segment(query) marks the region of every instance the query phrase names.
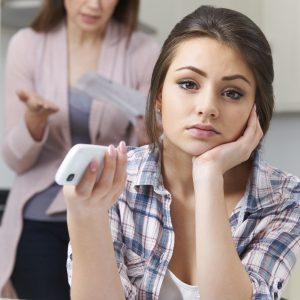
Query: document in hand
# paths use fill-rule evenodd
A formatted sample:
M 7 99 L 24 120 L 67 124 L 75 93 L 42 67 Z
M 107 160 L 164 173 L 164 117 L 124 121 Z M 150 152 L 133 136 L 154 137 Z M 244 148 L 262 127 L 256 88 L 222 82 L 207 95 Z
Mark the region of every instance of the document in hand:
M 76 83 L 76 88 L 84 92 L 90 96 L 95 99 L 112 102 L 117 105 L 127 113 L 133 117 L 144 115 L 146 106 L 146 100 L 147 96 L 140 92 L 118 83 L 111 81 L 94 71 L 89 71 L 82 76 Z

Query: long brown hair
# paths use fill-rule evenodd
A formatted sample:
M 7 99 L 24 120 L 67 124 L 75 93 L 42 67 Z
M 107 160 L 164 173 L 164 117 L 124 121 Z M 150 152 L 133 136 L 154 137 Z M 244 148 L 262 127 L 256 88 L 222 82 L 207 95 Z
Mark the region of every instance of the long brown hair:
M 157 114 L 155 110 L 156 101 L 161 90 L 168 70 L 180 44 L 190 39 L 204 36 L 208 36 L 224 43 L 233 48 L 238 49 L 254 74 L 257 84 L 255 100 L 257 112 L 264 135 L 268 130 L 274 107 L 273 83 L 274 75 L 272 56 L 270 46 L 263 33 L 255 23 L 246 16 L 236 11 L 223 8 L 217 8 L 210 6 L 201 6 L 193 12 L 185 17 L 174 27 L 164 44 L 153 71 L 146 109 L 146 124 L 149 137 L 154 146 L 159 146 L 159 141 L 157 119 Z
M 31 24 L 31 28 L 38 32 L 46 32 L 50 31 L 60 24 L 65 17 L 66 16 L 66 12 L 64 4 L 64 0 L 44 0 L 41 10 L 37 16 Z M 138 18 L 139 5 L 140 1 L 138 0 L 119 0 L 117 5 L 114 11 L 112 18 L 121 23 L 128 28 L 129 34 L 133 32 L 136 27 Z

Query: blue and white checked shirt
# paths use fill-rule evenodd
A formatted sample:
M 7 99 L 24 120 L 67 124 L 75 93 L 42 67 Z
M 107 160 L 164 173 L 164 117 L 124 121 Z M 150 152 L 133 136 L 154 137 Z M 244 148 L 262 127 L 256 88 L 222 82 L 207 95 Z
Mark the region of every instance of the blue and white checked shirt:
M 261 160 L 261 155 L 258 151 L 255 156 L 252 175 L 249 180 L 245 194 L 233 211 L 229 220 L 237 252 L 250 277 L 253 287 L 253 300 L 264 300 L 279 299 L 282 290 L 296 261 L 296 257 L 300 249 L 300 180 L 294 176 L 283 172 L 268 165 Z M 172 253 L 174 245 L 174 232 L 172 226 L 170 210 L 171 196 L 163 185 L 158 151 L 150 152 L 148 145 L 128 151 L 128 174 L 126 186 L 117 203 L 111 208 L 109 212 L 116 259 L 126 299 L 158 299 L 160 290 Z M 70 283 L 72 271 L 72 261 L 71 248 L 70 246 L 67 265 Z

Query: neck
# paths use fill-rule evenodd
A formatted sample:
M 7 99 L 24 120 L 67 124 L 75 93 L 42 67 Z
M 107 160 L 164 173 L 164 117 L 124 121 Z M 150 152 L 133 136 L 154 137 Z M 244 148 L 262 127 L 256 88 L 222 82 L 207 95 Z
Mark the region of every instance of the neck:
M 162 159 L 162 172 L 163 176 L 164 184 L 168 191 L 172 194 L 190 196 L 194 194 L 193 180 L 192 173 L 192 157 L 186 154 L 182 153 L 178 153 L 175 151 L 168 151 L 168 149 L 164 148 L 162 154 L 163 152 Z
M 84 44 L 94 45 L 99 44 L 99 42 L 103 39 L 105 32 L 106 28 L 102 28 L 96 31 L 92 32 L 85 31 L 79 28 L 78 27 L 78 26 L 68 19 L 67 20 L 67 29 L 68 39 L 69 43 L 74 45 L 81 46 Z

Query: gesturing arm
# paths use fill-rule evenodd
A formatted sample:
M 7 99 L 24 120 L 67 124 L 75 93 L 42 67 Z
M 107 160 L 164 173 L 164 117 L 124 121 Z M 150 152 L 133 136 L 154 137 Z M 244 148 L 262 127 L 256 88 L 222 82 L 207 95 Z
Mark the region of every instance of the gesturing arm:
M 13 36 L 8 47 L 6 63 L 5 84 L 5 124 L 4 141 L 2 147 L 4 160 L 16 173 L 21 173 L 31 168 L 38 158 L 41 151 L 47 138 L 48 132 L 47 128 L 49 115 L 56 112 L 58 109 L 54 104 L 41 98 L 33 92 L 36 88 L 35 76 L 36 54 L 36 35 L 30 29 L 23 29 Z
M 225 172 L 247 160 L 261 138 L 262 132 L 254 108 L 249 119 L 247 128 L 242 136 L 237 141 L 219 146 L 194 159 L 193 164 L 193 176 L 195 192 L 196 206 L 196 247 L 198 278 L 198 282 L 201 294 L 201 298 L 205 300 L 211 299 L 250 300 L 252 293 L 252 288 L 250 279 L 236 251 L 234 242 L 232 238 L 228 215 L 224 198 L 224 181 L 223 176 Z

